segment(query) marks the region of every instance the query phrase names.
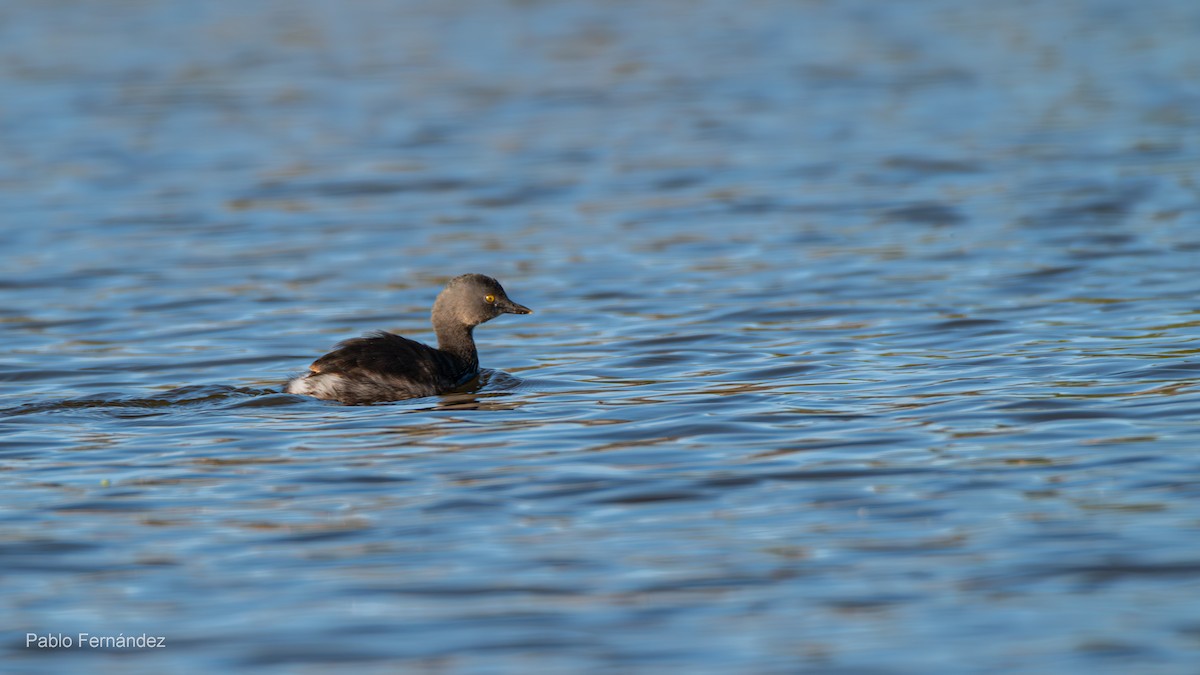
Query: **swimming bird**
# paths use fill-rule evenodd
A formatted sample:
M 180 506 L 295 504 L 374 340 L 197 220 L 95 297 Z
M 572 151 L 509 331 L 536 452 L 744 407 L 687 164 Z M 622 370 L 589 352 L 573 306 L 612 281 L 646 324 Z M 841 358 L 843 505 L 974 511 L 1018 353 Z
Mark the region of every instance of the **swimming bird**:
M 313 362 L 308 373 L 292 380 L 284 387 L 287 393 L 306 395 L 349 404 L 362 404 L 429 396 L 449 391 L 470 381 L 479 373 L 478 357 L 473 335 L 474 327 L 502 314 L 532 314 L 532 310 L 510 300 L 498 281 L 482 274 L 464 274 L 449 281 L 434 303 L 431 318 L 438 341 L 437 349 L 383 330 L 339 343 L 334 350 Z

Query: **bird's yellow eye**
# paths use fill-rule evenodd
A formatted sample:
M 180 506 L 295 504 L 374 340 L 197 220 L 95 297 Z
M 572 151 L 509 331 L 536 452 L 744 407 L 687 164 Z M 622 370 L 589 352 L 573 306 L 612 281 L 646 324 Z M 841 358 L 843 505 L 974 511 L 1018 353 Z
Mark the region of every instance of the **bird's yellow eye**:
M 489 294 L 485 296 L 485 301 L 490 304 L 495 302 L 496 298 L 494 295 Z

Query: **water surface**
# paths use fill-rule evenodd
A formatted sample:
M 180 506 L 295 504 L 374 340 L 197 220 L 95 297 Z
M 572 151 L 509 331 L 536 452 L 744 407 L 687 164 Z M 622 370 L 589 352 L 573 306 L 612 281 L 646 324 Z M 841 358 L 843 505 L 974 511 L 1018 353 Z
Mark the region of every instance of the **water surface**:
M 0 8 L 0 466 L 3 665 L 15 672 L 290 672 L 347 663 L 364 672 L 1191 672 L 1200 657 L 1200 300 L 1200 161 L 1200 7 L 1187 1 L 973 4 L 945 2 L 372 2 L 25 2 Z M 353 408 L 278 393 L 281 384 L 338 341 L 380 327 L 429 341 L 428 308 L 446 279 L 469 270 L 495 275 L 534 316 L 504 316 L 477 330 L 485 375 L 464 393 Z M 165 635 L 165 649 L 25 649 L 25 634 Z

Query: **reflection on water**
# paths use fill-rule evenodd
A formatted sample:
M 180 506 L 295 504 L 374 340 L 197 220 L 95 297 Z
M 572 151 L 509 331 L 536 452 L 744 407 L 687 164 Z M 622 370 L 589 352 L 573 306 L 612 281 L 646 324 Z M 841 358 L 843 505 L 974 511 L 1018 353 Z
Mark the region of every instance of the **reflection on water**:
M 797 672 L 1047 671 L 1186 672 L 1197 660 L 1200 337 L 1195 271 L 1200 265 L 1194 35 L 1200 8 L 1183 1 L 968 7 L 946 2 L 689 3 L 353 2 L 331 9 L 315 3 L 28 3 L 0 10 L 0 208 L 0 335 L 0 487 L 5 661 L 22 672 L 243 670 L 352 662 L 363 670 Z M 338 341 L 380 327 L 428 340 L 428 307 L 446 279 L 468 270 L 497 276 L 540 311 L 521 324 L 480 327 L 481 378 L 444 397 L 348 407 L 280 393 L 281 384 Z M 148 652 L 25 649 L 25 633 L 165 634 L 169 648 Z

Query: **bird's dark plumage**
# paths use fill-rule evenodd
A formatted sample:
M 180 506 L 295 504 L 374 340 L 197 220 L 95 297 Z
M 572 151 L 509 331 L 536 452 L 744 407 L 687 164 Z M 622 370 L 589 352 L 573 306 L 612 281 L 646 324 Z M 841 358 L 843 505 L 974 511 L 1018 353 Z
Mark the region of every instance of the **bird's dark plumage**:
M 380 331 L 342 342 L 331 352 L 316 360 L 310 367 L 310 372 L 288 383 L 285 391 L 354 404 L 359 404 L 435 395 L 455 388 L 471 380 L 478 372 L 478 359 L 473 336 L 473 327 L 503 313 L 530 314 L 531 310 L 508 299 L 507 294 L 497 281 L 484 275 L 468 274 L 452 279 L 438 297 L 433 308 L 432 319 L 438 338 L 438 349 L 391 333 Z

